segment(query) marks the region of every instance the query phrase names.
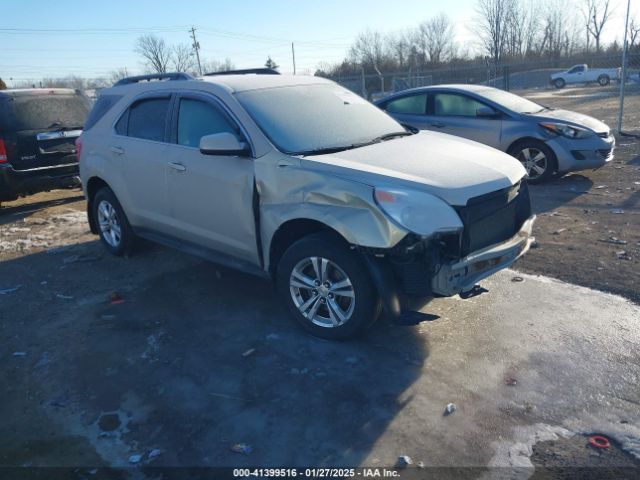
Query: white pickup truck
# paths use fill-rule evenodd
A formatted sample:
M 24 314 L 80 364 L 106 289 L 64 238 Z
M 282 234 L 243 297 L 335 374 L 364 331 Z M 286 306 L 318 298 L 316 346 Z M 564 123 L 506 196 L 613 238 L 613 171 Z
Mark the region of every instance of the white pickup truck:
M 574 66 L 563 72 L 552 74 L 550 80 L 552 85 L 559 89 L 569 84 L 596 82 L 602 86 L 608 85 L 612 79 L 616 80 L 620 79 L 620 68 L 604 69 L 590 69 L 586 63 Z

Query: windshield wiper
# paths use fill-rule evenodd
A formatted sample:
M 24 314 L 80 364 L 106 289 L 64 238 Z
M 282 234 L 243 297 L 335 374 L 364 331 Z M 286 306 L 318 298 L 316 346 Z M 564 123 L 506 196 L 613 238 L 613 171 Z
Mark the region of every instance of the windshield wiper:
M 393 132 L 391 133 L 382 135 L 369 141 L 342 146 L 326 147 L 299 152 L 290 153 L 293 155 L 307 156 L 312 155 L 319 155 L 335 153 L 347 150 L 354 149 L 378 143 L 398 137 L 408 136 L 413 134 L 409 132 Z
M 406 132 L 394 132 L 377 137 L 372 141 L 372 143 L 376 143 L 376 142 L 389 140 L 393 138 L 408 136 L 414 135 L 413 134 L 413 133 L 404 131 Z

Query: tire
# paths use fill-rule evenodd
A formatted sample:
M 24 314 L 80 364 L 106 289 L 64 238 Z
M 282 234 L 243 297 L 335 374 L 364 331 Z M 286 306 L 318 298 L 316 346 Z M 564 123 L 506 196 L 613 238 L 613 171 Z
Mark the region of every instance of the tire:
M 528 178 L 527 179 L 528 183 L 533 184 L 541 183 L 549 179 L 553 173 L 557 170 L 557 159 L 555 154 L 552 149 L 543 142 L 533 139 L 521 141 L 509 149 L 508 153 L 521 162 L 527 171 Z
M 345 242 L 328 232 L 321 232 L 304 237 L 288 248 L 278 264 L 276 278 L 278 293 L 292 315 L 303 328 L 314 336 L 331 340 L 346 340 L 362 334 L 376 319 L 379 313 L 379 300 L 366 267 L 355 252 L 349 249 Z
M 566 81 L 562 78 L 558 78 L 553 81 L 553 86 L 554 84 L 555 88 L 559 89 L 563 88 L 566 84 Z
M 96 194 L 93 200 L 94 218 L 99 231 L 100 238 L 105 248 L 112 254 L 118 256 L 122 256 L 127 255 L 131 252 L 135 238 L 133 231 L 121 206 L 114 193 L 108 187 L 103 187 Z
M 598 80 L 597 80 L 600 86 L 605 86 L 609 85 L 610 81 L 610 77 L 608 75 L 604 74 L 598 77 Z

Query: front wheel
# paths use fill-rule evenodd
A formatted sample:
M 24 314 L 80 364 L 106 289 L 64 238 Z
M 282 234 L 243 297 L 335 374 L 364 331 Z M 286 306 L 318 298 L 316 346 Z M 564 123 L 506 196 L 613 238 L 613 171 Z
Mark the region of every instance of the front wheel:
M 528 140 L 520 143 L 511 148 L 508 153 L 521 162 L 527 172 L 528 177 L 527 181 L 532 184 L 542 183 L 548 179 L 553 174 L 556 169 L 556 157 L 554 153 L 544 142 L 533 140 Z
M 304 329 L 317 337 L 334 340 L 344 340 L 361 334 L 377 318 L 379 311 L 379 302 L 366 267 L 354 252 L 342 241 L 332 234 L 323 232 L 304 237 L 289 247 L 278 264 L 277 273 L 277 283 L 279 294 L 293 316 Z
M 607 75 L 602 75 L 598 77 L 598 82 L 600 86 L 605 86 L 609 85 L 610 81 L 610 77 Z
M 560 78 L 553 80 L 553 86 L 554 84 L 555 88 L 559 89 L 563 88 L 566 84 L 565 80 L 561 78 Z

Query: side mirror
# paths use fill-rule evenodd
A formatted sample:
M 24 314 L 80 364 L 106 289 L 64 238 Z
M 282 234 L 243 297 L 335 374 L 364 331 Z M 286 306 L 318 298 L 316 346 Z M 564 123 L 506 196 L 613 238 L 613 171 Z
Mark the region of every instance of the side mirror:
M 496 118 L 500 115 L 497 111 L 492 108 L 488 106 L 482 106 L 476 110 L 476 115 L 477 117 L 488 118 Z
M 247 144 L 238 140 L 235 135 L 226 132 L 203 136 L 200 140 L 199 148 L 201 153 L 207 155 L 249 156 L 249 148 Z

